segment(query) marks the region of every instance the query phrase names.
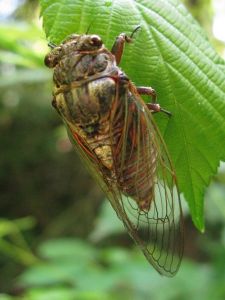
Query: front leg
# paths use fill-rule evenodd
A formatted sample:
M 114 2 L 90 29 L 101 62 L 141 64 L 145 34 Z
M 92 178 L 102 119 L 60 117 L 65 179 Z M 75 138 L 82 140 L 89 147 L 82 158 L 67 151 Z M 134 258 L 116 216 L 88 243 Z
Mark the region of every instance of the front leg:
M 156 99 L 157 97 L 156 93 L 154 89 L 150 87 L 146 87 L 140 86 L 142 87 L 136 87 L 139 94 L 142 95 L 147 95 L 152 97 L 152 102 L 155 103 L 156 103 Z
M 124 33 L 121 33 L 116 39 L 111 50 L 111 52 L 115 57 L 117 65 L 118 64 L 120 63 L 122 56 L 124 48 L 124 46 L 125 42 L 129 43 L 133 41 L 132 40 L 134 34 L 140 27 L 140 25 L 136 27 L 130 36 L 128 36 Z
M 160 107 L 160 106 L 156 101 L 157 98 L 155 90 L 150 87 L 136 87 L 137 90 L 140 95 L 147 95 L 152 97 L 152 103 L 148 103 L 146 104 L 149 109 L 150 110 L 154 113 L 155 112 L 163 112 L 170 116 L 173 115 L 170 112 Z

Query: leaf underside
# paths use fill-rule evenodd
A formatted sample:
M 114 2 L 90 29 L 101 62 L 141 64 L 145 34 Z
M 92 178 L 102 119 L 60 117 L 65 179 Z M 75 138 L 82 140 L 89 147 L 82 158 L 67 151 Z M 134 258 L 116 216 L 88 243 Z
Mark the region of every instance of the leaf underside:
M 155 114 L 156 121 L 163 135 L 176 170 L 180 190 L 183 194 L 189 205 L 193 221 L 199 230 L 204 230 L 203 207 L 204 194 L 212 176 L 216 173 L 220 161 L 225 159 L 225 149 L 224 145 L 225 135 L 225 83 L 224 76 L 225 64 L 209 43 L 205 34 L 197 23 L 178 0 L 99 0 L 95 1 L 89 0 L 40 0 L 44 27 L 48 40 L 58 44 L 68 35 L 72 33 L 83 34 L 90 26 L 89 33 L 97 34 L 101 36 L 106 46 L 110 49 L 117 35 L 122 32 L 130 33 L 139 23 L 142 29 L 136 33 L 133 43 L 126 46 L 121 67 L 136 85 L 151 86 L 157 91 L 158 101 L 163 108 L 172 112 L 173 117 L 169 118 L 163 114 Z

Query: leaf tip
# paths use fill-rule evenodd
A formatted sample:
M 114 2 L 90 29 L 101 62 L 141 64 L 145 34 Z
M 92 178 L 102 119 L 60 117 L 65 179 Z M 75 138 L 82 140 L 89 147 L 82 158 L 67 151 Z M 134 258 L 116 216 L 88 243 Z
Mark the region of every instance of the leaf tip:
M 203 216 L 195 216 L 194 218 L 193 216 L 193 221 L 196 228 L 202 233 L 206 232 L 205 231 L 205 226 Z

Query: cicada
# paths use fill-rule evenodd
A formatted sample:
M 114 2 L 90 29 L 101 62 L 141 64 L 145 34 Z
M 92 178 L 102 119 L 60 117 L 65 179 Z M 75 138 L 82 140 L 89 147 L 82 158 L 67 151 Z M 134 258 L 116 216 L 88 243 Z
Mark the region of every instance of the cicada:
M 164 111 L 156 101 L 156 92 L 150 87 L 136 87 L 119 66 L 122 56 L 125 43 L 132 42 L 134 32 L 140 27 L 137 27 L 130 36 L 122 33 L 117 37 L 110 51 L 105 47 L 101 38 L 94 34 L 73 34 L 68 37 L 59 45 L 50 44 L 52 50 L 45 58 L 45 65 L 54 69 L 53 80 L 54 84 L 52 104 L 58 112 L 67 127 L 69 137 L 86 166 L 97 181 L 107 196 L 113 208 L 131 236 L 142 251 L 147 259 L 159 273 L 172 277 L 177 271 L 181 261 L 183 250 L 183 232 L 182 213 L 179 194 L 175 172 L 165 144 L 153 117 L 154 112 Z M 152 102 L 146 104 L 140 96 L 144 94 L 152 98 Z

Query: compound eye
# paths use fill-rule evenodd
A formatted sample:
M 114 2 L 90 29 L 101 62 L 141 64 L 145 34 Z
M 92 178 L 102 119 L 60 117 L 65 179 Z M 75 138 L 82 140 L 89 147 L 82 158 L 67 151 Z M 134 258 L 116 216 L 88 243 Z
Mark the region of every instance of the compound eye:
M 44 63 L 46 66 L 51 68 L 51 63 L 52 61 L 49 55 L 48 54 L 45 56 Z
M 91 38 L 90 44 L 94 46 L 98 46 L 98 47 L 102 46 L 102 41 L 100 37 L 96 35 L 92 35 Z
M 48 53 L 45 57 L 44 62 L 46 66 L 50 68 L 54 68 L 58 62 L 58 61 L 57 57 L 52 56 L 51 53 L 49 55 Z
M 63 51 L 62 47 L 58 46 L 56 47 L 49 53 L 45 56 L 44 62 L 46 66 L 50 68 L 54 68 L 58 63 L 60 60 L 62 56 L 62 49 Z

